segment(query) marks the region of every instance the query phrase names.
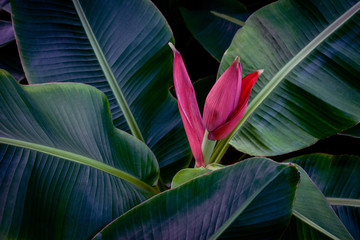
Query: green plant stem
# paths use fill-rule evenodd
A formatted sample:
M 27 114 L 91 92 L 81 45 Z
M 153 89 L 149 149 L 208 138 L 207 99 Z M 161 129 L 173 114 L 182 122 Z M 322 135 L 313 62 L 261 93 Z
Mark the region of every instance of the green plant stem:
M 215 148 L 210 160 L 210 163 L 219 163 L 224 155 L 228 149 L 229 147 L 228 143 L 230 140 L 230 135 L 225 138 L 219 141 L 216 147 Z
M 98 60 L 102 70 L 119 105 L 122 111 L 128 125 L 133 136 L 137 137 L 140 140 L 144 142 L 144 139 L 138 126 L 132 113 L 122 92 L 110 67 L 95 36 L 83 10 L 78 0 L 73 0 L 73 3 L 83 26 L 90 43 Z
M 249 154 L 243 153 L 238 160 L 239 161 L 244 160 L 248 155 Z
M 327 199 L 330 204 L 333 205 L 347 206 L 356 207 L 360 207 L 360 199 L 356 199 L 342 198 L 336 198 L 328 197 Z
M 212 154 L 217 141 L 213 141 L 208 139 L 208 135 L 209 133 L 206 129 L 205 132 L 202 143 L 202 146 L 201 146 L 204 159 L 205 163 L 205 166 L 209 164 L 210 160 Z
M 210 11 L 210 13 L 218 17 L 233 23 L 242 27 L 245 25 L 245 22 L 242 21 L 238 19 L 225 14 L 219 13 L 215 11 Z

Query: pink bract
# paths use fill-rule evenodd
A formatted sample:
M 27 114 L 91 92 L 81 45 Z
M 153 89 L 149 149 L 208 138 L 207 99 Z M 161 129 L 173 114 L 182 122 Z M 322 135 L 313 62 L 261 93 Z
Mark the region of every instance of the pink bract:
M 180 54 L 170 42 L 169 44 L 174 54 L 173 69 L 173 73 L 174 85 L 176 94 L 178 101 L 178 105 L 180 113 L 191 149 L 193 153 L 195 159 L 195 163 L 197 167 L 205 166 L 201 146 L 202 142 L 205 131 L 205 127 L 201 116 L 196 98 L 194 89 L 188 74 L 182 58 Z
M 240 59 L 237 57 L 227 70 L 220 77 L 210 91 L 206 99 L 204 109 L 203 118 L 205 126 L 209 133 L 208 138 L 211 140 L 219 140 L 224 138 L 230 134 L 241 120 L 246 110 L 251 91 L 256 81 L 263 70 L 258 70 L 249 74 L 243 78 L 241 76 L 241 70 Z
M 263 70 L 258 70 L 242 78 L 240 59 L 237 57 L 227 70 L 221 76 L 212 88 L 207 97 L 205 103 L 203 117 L 201 117 L 193 86 L 181 56 L 172 43 L 168 43 L 174 53 L 173 70 L 173 75 L 175 90 L 178 101 L 179 110 L 195 161 L 197 167 L 204 166 L 204 159 L 201 147 L 205 131 L 205 129 L 209 132 L 208 137 L 209 140 L 219 140 L 224 138 L 230 134 L 240 121 L 245 113 L 250 95 L 252 89 L 256 81 Z

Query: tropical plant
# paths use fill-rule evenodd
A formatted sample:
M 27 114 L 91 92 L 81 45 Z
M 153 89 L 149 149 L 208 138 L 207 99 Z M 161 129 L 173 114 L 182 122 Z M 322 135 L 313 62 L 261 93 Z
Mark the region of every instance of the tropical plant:
M 8 1 L 0 1 L 0 68 L 0 98 L 0 239 L 318 239 L 360 239 L 358 221 L 360 214 L 360 154 L 355 146 L 359 144 L 360 98 L 360 2 L 356 0 L 309 0 L 249 1 L 200 1 L 196 4 L 185 1 L 113 0 L 47 0 L 11 0 L 11 9 Z M 333 138 L 337 147 L 342 139 L 349 145 L 338 152 L 321 149 Z M 204 63 L 208 64 L 200 81 L 195 81 Z

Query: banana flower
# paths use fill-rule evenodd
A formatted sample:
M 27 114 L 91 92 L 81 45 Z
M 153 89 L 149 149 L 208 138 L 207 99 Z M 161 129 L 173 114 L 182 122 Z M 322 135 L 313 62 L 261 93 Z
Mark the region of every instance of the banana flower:
M 259 76 L 264 71 L 261 69 L 249 74 L 242 78 L 240 59 L 238 56 L 230 66 L 221 76 L 214 85 L 206 98 L 203 115 L 203 119 L 208 135 L 208 140 L 219 140 L 224 138 L 231 133 L 240 121 L 245 113 L 250 95 L 253 87 Z
M 196 166 L 199 167 L 207 165 L 213 149 L 217 140 L 223 139 L 231 133 L 240 121 L 245 113 L 252 88 L 263 70 L 258 70 L 242 78 L 241 71 L 240 59 L 237 57 L 227 70 L 221 76 L 214 85 L 206 98 L 203 115 L 202 119 L 196 98 L 194 89 L 181 56 L 172 43 L 169 43 L 174 55 L 173 68 L 173 75 L 175 91 L 178 99 L 178 106 L 184 126 L 195 160 Z

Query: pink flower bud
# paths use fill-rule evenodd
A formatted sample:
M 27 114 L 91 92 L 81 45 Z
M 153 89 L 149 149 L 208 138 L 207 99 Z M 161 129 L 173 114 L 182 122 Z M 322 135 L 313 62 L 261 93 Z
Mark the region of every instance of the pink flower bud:
M 240 59 L 237 57 L 227 70 L 222 75 L 213 86 L 206 99 L 204 108 L 203 117 L 206 129 L 209 133 L 208 138 L 211 140 L 219 140 L 224 138 L 230 134 L 241 120 L 246 110 L 251 91 L 256 81 L 263 70 L 259 70 L 249 74 L 243 78 L 241 76 L 241 70 Z
M 204 158 L 201 147 L 206 129 L 208 132 L 208 140 L 219 140 L 224 138 L 230 134 L 241 120 L 246 110 L 251 91 L 256 81 L 263 70 L 258 70 L 242 78 L 240 60 L 238 56 L 230 66 L 217 81 L 209 93 L 206 99 L 204 108 L 203 119 L 201 116 L 196 98 L 194 89 L 181 56 L 172 43 L 168 43 L 174 54 L 173 71 L 173 75 L 175 90 L 177 97 L 179 110 L 189 142 L 192 151 L 195 159 L 196 166 L 200 167 L 205 165 Z

